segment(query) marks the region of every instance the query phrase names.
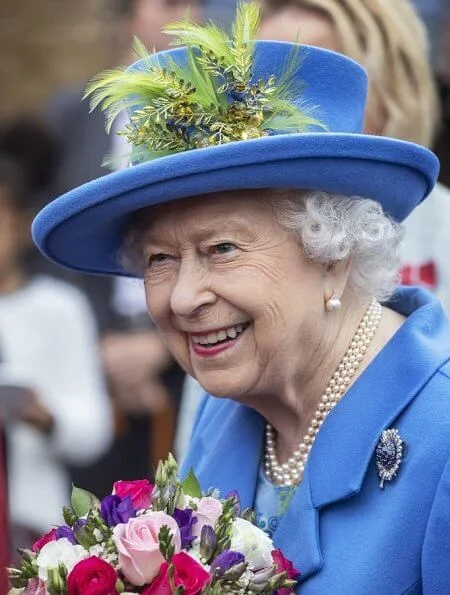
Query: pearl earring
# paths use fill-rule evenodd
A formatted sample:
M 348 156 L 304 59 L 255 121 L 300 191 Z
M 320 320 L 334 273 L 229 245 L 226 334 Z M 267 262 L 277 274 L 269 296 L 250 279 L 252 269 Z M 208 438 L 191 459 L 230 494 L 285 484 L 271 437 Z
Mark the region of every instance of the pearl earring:
M 342 306 L 342 304 L 340 300 L 337 296 L 333 294 L 330 298 L 326 300 L 325 304 L 327 312 L 334 312 L 340 310 Z

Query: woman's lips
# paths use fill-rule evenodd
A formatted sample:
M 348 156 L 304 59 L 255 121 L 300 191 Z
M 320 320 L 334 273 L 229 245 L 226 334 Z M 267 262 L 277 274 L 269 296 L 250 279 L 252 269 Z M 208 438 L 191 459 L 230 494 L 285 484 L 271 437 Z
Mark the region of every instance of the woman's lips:
M 249 325 L 249 323 L 241 324 L 216 332 L 200 335 L 190 335 L 190 344 L 192 349 L 195 354 L 201 357 L 212 357 L 235 346 L 245 332 Z

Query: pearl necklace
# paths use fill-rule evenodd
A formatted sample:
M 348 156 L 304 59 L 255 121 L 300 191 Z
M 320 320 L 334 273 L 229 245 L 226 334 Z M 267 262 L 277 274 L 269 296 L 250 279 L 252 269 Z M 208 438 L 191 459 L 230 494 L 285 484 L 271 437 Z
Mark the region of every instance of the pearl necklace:
M 310 425 L 300 444 L 286 463 L 280 464 L 277 458 L 276 451 L 275 432 L 270 424 L 266 423 L 265 470 L 268 480 L 277 485 L 290 486 L 298 484 L 301 480 L 306 463 L 313 444 L 321 426 L 329 413 L 342 398 L 346 391 L 349 384 L 357 369 L 361 363 L 378 327 L 382 314 L 382 307 L 377 301 L 373 300 L 358 327 L 349 347 L 321 398 Z

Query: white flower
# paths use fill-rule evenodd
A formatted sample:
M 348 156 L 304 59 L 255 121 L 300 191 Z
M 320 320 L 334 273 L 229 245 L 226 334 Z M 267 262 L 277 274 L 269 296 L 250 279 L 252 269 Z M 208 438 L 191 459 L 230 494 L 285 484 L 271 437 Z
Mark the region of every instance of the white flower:
M 57 568 L 60 563 L 64 565 L 69 573 L 75 565 L 81 560 L 87 557 L 90 554 L 80 545 L 74 545 L 66 538 L 62 538 L 55 541 L 49 542 L 43 546 L 37 558 L 38 570 L 39 579 L 46 581 L 48 577 L 48 569 L 53 568 Z
M 99 544 L 94 545 L 89 547 L 89 552 L 90 556 L 96 556 L 100 558 L 104 558 L 104 552 L 105 548 L 104 546 L 100 544 Z
M 241 552 L 245 557 L 250 569 L 257 570 L 269 566 L 273 563 L 271 553 L 274 548 L 272 540 L 260 529 L 248 521 L 237 517 L 233 522 L 232 526 L 230 550 Z

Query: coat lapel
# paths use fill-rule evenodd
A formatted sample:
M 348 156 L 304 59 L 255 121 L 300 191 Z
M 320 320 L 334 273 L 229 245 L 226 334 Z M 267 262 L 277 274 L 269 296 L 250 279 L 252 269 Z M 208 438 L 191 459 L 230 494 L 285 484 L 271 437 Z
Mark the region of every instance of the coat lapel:
M 274 536 L 274 544 L 276 548 L 280 548 L 286 558 L 292 561 L 301 574 L 301 580 L 303 581 L 320 570 L 323 564 L 323 558 L 320 546 L 319 517 L 319 512 L 314 506 L 311 498 L 310 481 L 307 468 L 302 482 L 295 491 L 287 511 L 281 519 Z
M 252 409 L 225 399 L 214 410 L 200 438 L 202 453 L 195 467 L 196 474 L 204 490 L 213 487 L 219 489 L 222 497 L 234 490 L 238 493 L 243 507 L 253 507 L 264 434 L 264 419 Z

